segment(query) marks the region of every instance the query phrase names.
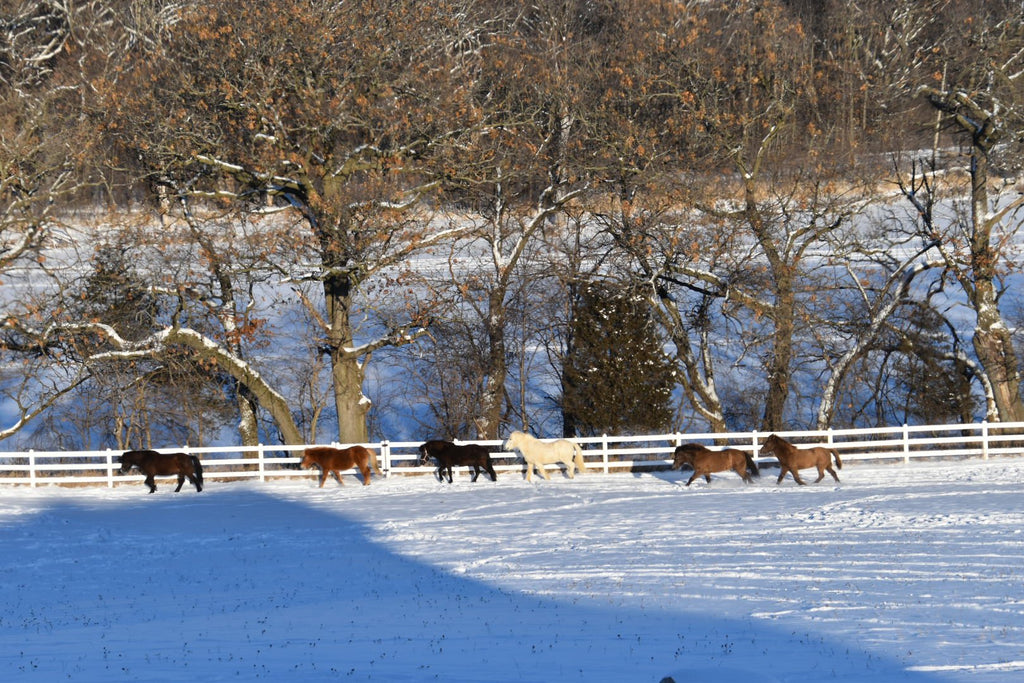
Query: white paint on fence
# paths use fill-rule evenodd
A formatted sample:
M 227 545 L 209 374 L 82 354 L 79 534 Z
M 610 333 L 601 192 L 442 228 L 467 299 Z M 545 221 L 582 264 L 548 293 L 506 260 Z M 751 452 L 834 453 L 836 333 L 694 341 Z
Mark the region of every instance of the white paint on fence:
M 916 459 L 942 458 L 953 459 L 1024 456 L 1024 423 L 980 423 L 968 424 L 907 426 L 862 429 L 777 432 L 781 436 L 799 446 L 825 445 L 839 450 L 844 463 L 862 461 L 908 463 Z M 752 432 L 603 436 L 575 439 L 583 448 L 589 472 L 656 470 L 671 465 L 674 447 L 687 442 L 699 442 L 711 447 L 732 447 L 746 450 L 756 457 L 768 432 Z M 143 476 L 134 472 L 123 476 L 119 471 L 119 451 L 66 451 L 44 452 L 30 450 L 23 452 L 0 452 L 0 485 L 103 484 L 111 488 L 119 483 L 142 481 Z M 205 478 L 219 481 L 252 479 L 313 478 L 317 473 L 298 469 L 299 454 L 306 446 L 171 447 L 156 450 L 196 454 L 203 463 Z M 375 451 L 385 476 L 421 475 L 433 473 L 434 466 L 419 466 L 418 442 L 385 441 L 363 444 Z M 496 472 L 523 472 L 523 466 L 517 453 L 502 452 L 503 440 L 476 442 L 492 447 Z M 759 465 L 774 465 L 774 457 L 759 461 Z M 457 468 L 464 474 L 469 468 Z M 353 444 L 331 444 L 341 447 Z

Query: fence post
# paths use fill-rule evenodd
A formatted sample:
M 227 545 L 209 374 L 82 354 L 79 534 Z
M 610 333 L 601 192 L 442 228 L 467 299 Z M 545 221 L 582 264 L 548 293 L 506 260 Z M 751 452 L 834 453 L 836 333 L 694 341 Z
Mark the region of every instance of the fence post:
M 985 461 L 989 458 L 989 432 L 987 420 L 983 420 L 981 424 L 982 440 L 982 456 Z
M 928 425 L 915 426 L 913 430 L 906 422 L 900 426 L 890 426 L 882 430 L 875 428 L 867 430 L 839 430 L 829 427 L 825 430 L 814 430 L 813 434 L 833 447 L 837 444 L 850 445 L 853 435 L 882 433 L 889 444 L 882 455 L 887 462 L 910 464 L 918 458 L 925 459 L 931 455 L 943 455 L 943 449 L 930 443 Z M 21 451 L 1 454 L 0 472 L 15 472 L 19 474 L 18 481 L 35 488 L 67 477 L 46 476 L 55 471 L 56 465 L 49 465 L 58 454 L 47 451 L 37 452 L 33 448 Z M 966 425 L 941 425 L 941 429 L 956 429 L 966 436 L 969 431 L 978 430 L 978 437 L 965 436 L 969 441 L 980 440 L 979 457 L 989 460 L 994 449 L 998 455 L 1004 450 L 1002 438 L 1017 439 L 1007 430 L 1024 428 L 1024 421 L 1009 427 L 1006 422 L 993 425 L 986 420 Z M 268 453 L 284 452 L 291 455 L 290 460 L 299 460 L 291 445 L 270 446 L 261 443 L 254 447 L 225 446 L 210 450 L 217 453 L 256 452 L 259 482 L 268 482 L 272 474 L 279 478 L 288 473 L 269 461 L 272 457 Z M 106 468 L 106 474 L 97 481 L 93 475 L 94 484 L 106 483 L 107 488 L 114 488 L 127 478 L 121 475 L 116 460 L 118 452 L 108 449 L 88 452 L 89 471 L 94 473 L 96 464 Z M 611 458 L 611 442 L 621 443 L 619 437 L 605 433 L 598 437 L 587 438 L 587 445 L 600 448 L 600 468 L 606 475 L 611 472 L 613 461 L 618 468 L 625 462 L 619 454 L 614 462 Z M 761 439 L 759 431 L 730 433 L 727 439 L 741 446 L 745 437 L 754 458 L 758 458 Z M 383 477 L 394 477 L 392 446 L 389 441 L 380 441 L 378 455 Z M 679 445 L 687 438 L 685 433 L 649 435 L 646 441 L 662 446 L 667 440 Z M 240 472 L 219 472 L 217 478 L 224 479 L 249 478 L 252 463 L 249 459 Z M 892 449 L 890 436 L 894 433 L 900 436 L 897 445 L 902 445 L 902 452 Z M 409 468 L 402 467 L 400 474 L 416 474 L 420 468 L 414 466 Z M 913 445 L 914 433 L 922 433 L 920 446 Z M 584 455 L 593 459 L 595 448 L 591 447 Z M 844 440 L 837 442 L 836 433 L 843 431 Z M 800 435 L 810 439 L 811 431 Z M 0 476 L 0 488 L 6 480 Z M 630 437 L 642 441 L 644 437 Z M 331 445 L 340 446 L 335 440 Z M 629 451 L 634 449 L 616 448 Z M 24 460 L 28 465 L 20 464 Z M 587 465 L 599 465 L 592 462 Z

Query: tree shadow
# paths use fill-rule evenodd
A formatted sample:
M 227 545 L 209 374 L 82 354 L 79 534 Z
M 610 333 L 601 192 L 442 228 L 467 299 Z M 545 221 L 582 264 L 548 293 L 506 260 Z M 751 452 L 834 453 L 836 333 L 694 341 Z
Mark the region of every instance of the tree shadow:
M 87 501 L 61 494 L 36 514 L 0 518 L 0 572 L 6 583 L 0 607 L 0 676 L 5 680 L 186 680 L 231 678 L 256 679 L 415 681 L 658 681 L 674 672 L 690 672 L 703 681 L 812 680 L 931 681 L 927 674 L 908 672 L 898 663 L 816 634 L 786 632 L 764 622 L 716 618 L 713 604 L 694 612 L 602 606 L 603 599 L 563 601 L 512 592 L 398 554 L 371 528 L 348 517 L 245 489 L 187 495 L 90 497 Z M 438 539 L 458 551 L 458 538 Z

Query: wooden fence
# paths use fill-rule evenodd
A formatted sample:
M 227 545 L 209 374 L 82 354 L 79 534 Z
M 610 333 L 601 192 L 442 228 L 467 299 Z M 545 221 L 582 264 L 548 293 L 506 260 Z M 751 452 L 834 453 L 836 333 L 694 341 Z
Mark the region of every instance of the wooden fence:
M 825 445 L 838 449 L 844 463 L 873 462 L 909 463 L 913 460 L 1015 457 L 1024 454 L 1024 423 L 985 423 L 840 430 L 777 432 L 798 446 Z M 583 449 L 589 472 L 644 471 L 663 469 L 671 464 L 674 448 L 681 443 L 698 442 L 713 448 L 727 446 L 746 450 L 756 456 L 768 432 L 739 432 L 735 433 L 664 434 L 635 436 L 606 436 L 576 439 Z M 136 471 L 123 476 L 119 471 L 119 451 L 0 452 L 0 485 L 105 485 L 109 487 L 128 482 L 135 483 L 143 479 Z M 305 446 L 260 446 L 252 447 L 161 448 L 157 450 L 195 454 L 202 460 L 205 479 L 214 481 L 313 478 L 317 473 L 298 469 L 299 453 Z M 433 466 L 419 466 L 418 441 L 393 442 L 386 441 L 366 444 L 378 453 L 378 462 L 386 477 L 431 474 Z M 502 441 L 477 441 L 494 448 L 495 469 L 499 472 L 523 472 L 523 465 L 517 454 L 503 451 Z M 777 463 L 771 458 L 758 459 L 760 465 L 770 467 Z

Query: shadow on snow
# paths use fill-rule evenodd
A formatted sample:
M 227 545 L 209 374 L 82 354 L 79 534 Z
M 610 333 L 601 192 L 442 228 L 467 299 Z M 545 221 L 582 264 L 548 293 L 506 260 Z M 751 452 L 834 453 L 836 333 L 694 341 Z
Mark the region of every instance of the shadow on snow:
M 929 681 L 936 677 L 904 670 L 897 664 L 861 650 L 853 643 L 834 642 L 811 634 L 783 632 L 767 623 L 716 618 L 712 600 L 699 612 L 603 608 L 600 598 L 574 604 L 509 592 L 396 554 L 375 539 L 373 529 L 345 517 L 248 490 L 220 490 L 209 494 L 53 503 L 39 513 L 0 526 L 0 571 L 5 583 L 0 613 L 0 676 L 5 680 L 198 680 L 271 678 L 395 681 L 657 681 L 672 672 L 678 681 L 832 680 Z M 458 546 L 458 538 L 440 540 Z

